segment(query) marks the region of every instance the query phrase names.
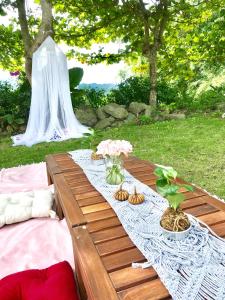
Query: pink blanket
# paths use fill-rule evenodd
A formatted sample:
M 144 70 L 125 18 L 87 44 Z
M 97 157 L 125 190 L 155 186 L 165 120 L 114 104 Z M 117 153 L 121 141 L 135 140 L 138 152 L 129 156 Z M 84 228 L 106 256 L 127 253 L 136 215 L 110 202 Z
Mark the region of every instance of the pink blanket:
M 34 219 L 13 225 L 4 226 L 0 231 L 0 278 L 2 278 L 9 274 L 28 269 L 36 268 L 40 269 L 48 267 L 56 263 L 64 260 L 68 261 L 74 269 L 72 244 L 70 234 L 65 220 L 60 221 L 46 218 L 42 219 Z
M 23 191 L 28 191 L 34 189 L 38 189 L 47 187 L 48 184 L 47 181 L 46 163 L 41 161 L 41 163 L 28 165 L 0 170 L 0 193 L 7 193 Z
M 24 222 L 12 225 L 7 225 L 0 229 L 0 278 L 15 272 L 32 268 L 45 268 L 55 263 L 65 260 L 67 260 L 74 269 L 72 244 L 70 234 L 66 224 L 65 220 L 59 221 L 55 219 L 43 218 L 38 219 L 34 219 Z M 0 172 L 0 193 L 9 193 L 23 191 L 28 191 L 34 189 L 38 189 L 47 187 L 46 163 L 39 163 L 39 164 L 35 164 L 7 169 L 2 169 Z

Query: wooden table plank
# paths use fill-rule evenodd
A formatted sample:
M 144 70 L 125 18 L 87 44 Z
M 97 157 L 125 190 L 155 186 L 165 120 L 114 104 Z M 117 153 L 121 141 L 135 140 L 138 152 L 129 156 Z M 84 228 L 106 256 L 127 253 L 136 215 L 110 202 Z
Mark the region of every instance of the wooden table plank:
M 109 203 L 107 202 L 101 202 L 103 203 L 99 203 L 91 205 L 86 206 L 81 208 L 81 209 L 83 213 L 84 214 L 100 211 L 106 210 L 107 209 L 111 209 L 111 207 Z
M 103 229 L 111 228 L 117 226 L 121 224 L 117 216 L 109 218 L 89 223 L 87 225 L 88 230 L 90 233 L 102 230 Z
M 69 229 L 73 227 L 73 226 L 77 226 L 81 225 L 86 224 L 86 220 L 78 204 L 74 199 L 73 195 L 68 187 L 64 178 L 63 174 L 55 174 L 54 178 L 55 190 L 55 194 L 57 195 L 56 199 L 59 201 L 63 211 L 65 217 L 69 227 Z
M 169 299 L 170 297 L 168 291 L 160 280 L 161 279 L 157 279 L 152 281 L 146 282 L 135 287 L 129 288 L 126 290 L 122 291 L 118 293 L 120 299 L 123 300 L 156 300 Z
M 91 185 L 79 166 L 73 162 L 71 158 L 65 154 L 61 154 L 57 156 L 53 155 L 50 161 L 49 171 L 56 181 L 56 189 L 57 195 L 65 213 L 73 238 L 74 247 L 77 258 L 77 265 L 81 272 L 81 277 L 85 284 L 85 288 L 90 300 L 98 299 L 101 300 L 111 299 L 107 294 L 109 290 L 113 291 L 112 299 L 138 299 L 143 300 L 148 299 L 171 299 L 170 295 L 159 279 L 153 268 L 145 269 L 135 269 L 131 268 L 131 262 L 142 262 L 146 260 L 139 250 L 134 245 L 123 228 L 119 220 L 113 210 L 102 196 Z M 193 192 L 182 191 L 187 200 L 181 205 L 186 212 L 194 215 L 207 224 L 220 236 L 225 236 L 225 203 L 214 198 L 197 187 Z M 155 190 L 155 175 L 153 174 L 155 166 L 149 162 L 130 157 L 126 159 L 124 164 L 127 170 L 135 177 Z M 102 296 L 101 292 L 102 288 L 102 273 L 103 275 L 103 281 L 106 286 Z M 85 227 L 79 226 L 81 218 Z M 186 183 L 186 182 L 179 178 L 179 182 Z M 55 175 L 54 172 L 62 172 Z M 76 225 L 76 229 L 71 227 Z
M 95 244 L 105 241 L 107 241 L 115 239 L 119 237 L 122 237 L 127 235 L 127 234 L 122 225 L 120 225 L 115 227 L 107 229 L 92 233 L 91 235 L 92 239 L 93 240 Z
M 127 250 L 116 253 L 103 257 L 102 258 L 103 263 L 107 271 L 110 272 L 126 267 L 131 266 L 132 263 L 135 262 L 142 262 L 146 261 L 145 257 L 143 255 L 137 248 Z
M 100 256 L 103 256 L 118 252 L 121 252 L 119 251 L 130 249 L 135 247 L 133 243 L 128 236 L 124 236 L 113 240 L 103 242 L 96 245 L 96 249 L 97 249 Z
M 113 286 L 109 276 L 104 267 L 99 256 L 96 251 L 96 249 L 85 226 L 81 227 L 77 227 L 72 229 L 73 233 L 73 240 L 74 248 L 76 253 L 80 271 L 84 279 L 84 283 L 88 296 L 88 300 L 118 300 L 117 294 Z M 88 279 L 91 277 L 91 280 Z
M 145 269 L 128 267 L 109 273 L 109 275 L 114 286 L 117 292 L 118 291 L 125 290 L 131 287 L 136 286 L 142 283 L 156 279 L 158 276 L 156 272 L 153 268 L 149 268 Z

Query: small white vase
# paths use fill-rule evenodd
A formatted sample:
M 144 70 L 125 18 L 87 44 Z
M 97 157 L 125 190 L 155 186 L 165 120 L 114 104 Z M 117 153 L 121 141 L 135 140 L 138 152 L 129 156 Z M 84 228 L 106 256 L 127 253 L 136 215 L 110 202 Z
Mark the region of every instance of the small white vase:
M 186 230 L 178 232 L 172 231 L 167 230 L 162 227 L 160 223 L 159 224 L 160 228 L 162 232 L 165 237 L 170 239 L 179 241 L 185 239 L 187 237 L 192 226 L 191 224 Z

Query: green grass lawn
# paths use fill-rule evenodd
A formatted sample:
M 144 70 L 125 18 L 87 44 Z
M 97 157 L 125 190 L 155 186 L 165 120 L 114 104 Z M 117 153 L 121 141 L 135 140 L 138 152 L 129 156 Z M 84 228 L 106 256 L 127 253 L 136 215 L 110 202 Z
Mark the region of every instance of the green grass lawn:
M 140 158 L 149 160 L 155 163 L 173 166 L 178 172 L 180 177 L 194 183 L 223 198 L 225 197 L 225 120 L 208 117 L 194 117 L 184 120 L 159 122 L 151 125 L 141 126 L 130 125 L 98 132 L 96 136 L 96 142 L 106 138 L 117 139 L 125 139 L 130 141 L 134 147 L 134 154 Z M 53 153 L 64 152 L 76 149 L 89 147 L 89 139 L 70 140 L 63 142 L 45 143 L 36 145 L 30 148 L 22 146 L 11 147 L 11 139 L 8 137 L 1 137 L 0 146 L 0 168 L 14 166 L 36 162 L 43 161 L 46 154 Z

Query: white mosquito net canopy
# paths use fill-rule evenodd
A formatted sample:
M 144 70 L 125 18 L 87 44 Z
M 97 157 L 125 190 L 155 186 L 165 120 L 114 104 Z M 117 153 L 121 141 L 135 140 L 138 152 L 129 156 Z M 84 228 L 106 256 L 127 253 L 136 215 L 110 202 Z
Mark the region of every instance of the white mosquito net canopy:
M 42 142 L 60 141 L 72 138 L 80 138 L 86 133 L 90 133 L 89 129 L 81 124 L 75 117 L 72 106 L 69 85 L 69 79 L 66 56 L 55 43 L 51 37 L 47 37 L 42 44 L 33 55 L 32 66 L 32 94 L 29 118 L 26 130 L 24 134 L 17 135 L 12 137 L 14 146 L 21 145 L 31 146 L 34 144 Z

